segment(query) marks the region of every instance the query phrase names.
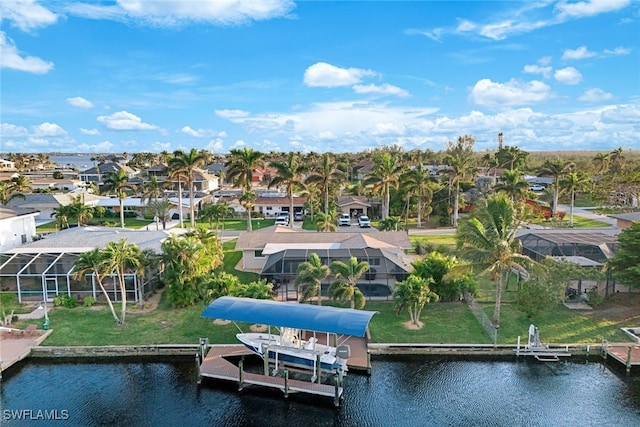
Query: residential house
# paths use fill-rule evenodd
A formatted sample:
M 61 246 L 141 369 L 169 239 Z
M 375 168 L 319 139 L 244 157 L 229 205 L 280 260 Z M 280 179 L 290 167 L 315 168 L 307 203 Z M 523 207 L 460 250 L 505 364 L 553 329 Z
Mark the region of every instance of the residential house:
M 103 163 L 83 171 L 79 172 L 78 176 L 84 183 L 91 183 L 95 185 L 99 188 L 104 184 L 105 176 L 111 173 L 116 172 L 123 168 L 127 173 L 130 179 L 133 179 L 139 173 L 128 166 L 112 162 L 107 163 Z
M 339 213 L 348 213 L 352 218 L 356 218 L 362 215 L 366 215 L 370 217 L 377 217 L 381 215 L 381 203 L 379 199 L 365 196 L 345 196 L 343 197 L 339 197 L 337 202 Z
M 36 234 L 35 217 L 40 214 L 39 210 L 27 208 L 18 208 L 0 207 L 0 253 L 17 247 L 32 241 Z
M 44 223 L 54 221 L 54 211 L 61 206 L 66 206 L 71 204 L 76 197 L 81 197 L 81 199 L 86 206 L 93 207 L 98 206 L 98 201 L 105 198 L 105 197 L 95 195 L 88 193 L 32 193 L 30 194 L 25 194 L 23 198 L 15 198 L 8 202 L 8 207 L 27 209 L 33 209 L 39 211 L 40 215 L 37 221 L 38 225 Z
M 628 212 L 630 213 L 612 214 L 608 216 L 615 219 L 616 219 L 616 227 L 619 229 L 624 229 L 630 227 L 633 222 L 640 222 L 640 212 Z

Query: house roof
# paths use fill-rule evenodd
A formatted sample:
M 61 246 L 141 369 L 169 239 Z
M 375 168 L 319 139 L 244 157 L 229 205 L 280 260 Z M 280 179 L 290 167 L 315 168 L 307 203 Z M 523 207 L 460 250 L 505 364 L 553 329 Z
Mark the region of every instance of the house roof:
M 41 212 L 37 210 L 29 208 L 12 208 L 8 207 L 0 206 L 0 220 L 30 215 L 36 216 Z
M 369 203 L 364 199 L 356 196 L 352 196 L 350 197 L 340 198 L 336 204 L 340 207 L 352 204 L 359 204 L 364 206 L 371 207 L 371 204 Z
M 270 196 L 264 197 L 257 197 L 255 201 L 254 205 L 290 205 L 290 199 L 286 195 L 282 197 L 274 197 Z M 306 202 L 307 198 L 305 197 L 299 197 L 293 196 L 293 205 L 302 205 Z
M 9 207 L 15 207 L 39 209 L 47 209 L 70 205 L 74 197 L 78 197 L 78 193 L 66 193 L 62 194 L 48 193 L 33 193 L 29 194 L 25 194 L 23 198 L 13 198 L 8 204 Z M 88 193 L 84 193 L 84 201 L 85 205 L 95 205 L 100 200 L 106 198 L 104 197 Z
M 630 212 L 629 213 L 613 214 L 607 216 L 617 219 L 619 219 L 629 221 L 640 221 L 640 212 Z
M 406 232 L 402 231 L 388 231 L 384 232 L 376 231 L 364 233 L 352 232 L 325 232 L 297 231 L 291 230 L 287 227 L 264 228 L 253 232 L 245 232 L 241 233 L 236 244 L 236 249 L 242 250 L 249 249 L 264 249 L 267 244 L 285 244 L 290 247 L 305 248 L 310 244 L 331 245 L 338 248 L 352 249 L 369 247 L 374 248 L 396 248 L 407 249 L 412 247 Z
M 87 252 L 95 248 L 103 248 L 110 242 L 126 239 L 128 243 L 136 244 L 142 249 L 152 249 L 160 254 L 162 241 L 174 233 L 181 233 L 180 229 L 162 230 L 136 230 L 108 227 L 87 226 L 89 227 L 75 227 L 48 234 L 41 239 L 7 251 L 9 253 L 36 253 Z
M 364 337 L 370 320 L 377 312 L 334 307 L 282 302 L 225 296 L 215 300 L 203 311 L 202 316 L 208 318 L 287 327 L 304 330 Z
M 92 175 L 103 174 L 112 172 L 116 172 L 121 169 L 123 169 L 129 173 L 133 173 L 134 171 L 132 168 L 112 162 L 107 162 L 80 172 L 81 175 Z

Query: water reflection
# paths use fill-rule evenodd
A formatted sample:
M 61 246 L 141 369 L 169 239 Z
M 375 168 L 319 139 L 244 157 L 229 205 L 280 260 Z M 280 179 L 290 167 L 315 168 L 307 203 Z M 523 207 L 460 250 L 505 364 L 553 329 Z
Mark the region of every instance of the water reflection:
M 461 361 L 429 360 L 408 358 L 375 358 L 371 377 L 349 374 L 345 384 L 345 397 L 339 409 L 334 408 L 330 399 L 296 395 L 284 400 L 281 392 L 250 387 L 239 393 L 236 385 L 208 381 L 199 386 L 195 382 L 194 361 L 114 363 L 30 363 L 4 377 L 0 402 L 3 416 L 10 410 L 69 410 L 69 419 L 54 425 L 112 426 L 214 425 L 219 426 L 335 426 L 451 425 L 496 426 L 530 425 L 535 426 L 562 425 L 640 425 L 640 377 L 626 377 L 618 375 L 599 363 L 564 363 Z M 5 418 L 0 425 L 49 425 L 46 421 L 10 421 Z

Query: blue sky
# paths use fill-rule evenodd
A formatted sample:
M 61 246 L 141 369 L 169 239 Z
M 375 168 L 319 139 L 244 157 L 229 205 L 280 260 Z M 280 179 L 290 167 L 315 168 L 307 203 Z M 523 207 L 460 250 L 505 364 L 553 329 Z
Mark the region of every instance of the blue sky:
M 64 1 L 0 0 L 0 152 L 132 152 L 204 148 L 220 154 L 243 145 L 263 151 L 355 152 L 393 143 L 408 149 L 444 150 L 447 141 L 469 133 L 476 137 L 477 151 L 496 148 L 498 132 L 504 133 L 504 143 L 530 151 L 640 149 L 640 2 L 631 0 L 551 1 L 401 1 L 167 0 Z

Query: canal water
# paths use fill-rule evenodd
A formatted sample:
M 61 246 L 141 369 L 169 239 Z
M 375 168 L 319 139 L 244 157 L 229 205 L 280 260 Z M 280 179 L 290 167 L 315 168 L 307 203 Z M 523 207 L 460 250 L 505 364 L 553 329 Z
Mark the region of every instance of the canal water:
M 198 387 L 195 378 L 194 361 L 162 362 L 48 363 L 32 361 L 6 373 L 0 385 L 0 426 L 206 426 L 572 426 L 640 426 L 640 377 L 628 377 L 599 363 L 575 362 L 545 363 L 521 360 L 517 362 L 436 360 L 419 357 L 374 358 L 371 376 L 350 373 L 345 380 L 344 400 L 339 408 L 334 407 L 331 399 L 294 395 L 285 400 L 281 392 L 251 387 L 238 393 L 236 385 L 207 381 Z

